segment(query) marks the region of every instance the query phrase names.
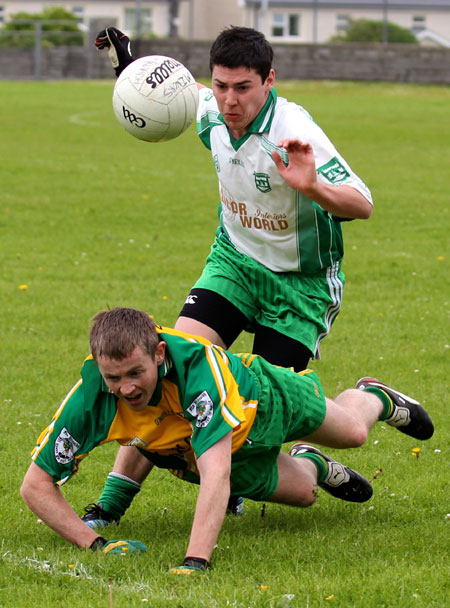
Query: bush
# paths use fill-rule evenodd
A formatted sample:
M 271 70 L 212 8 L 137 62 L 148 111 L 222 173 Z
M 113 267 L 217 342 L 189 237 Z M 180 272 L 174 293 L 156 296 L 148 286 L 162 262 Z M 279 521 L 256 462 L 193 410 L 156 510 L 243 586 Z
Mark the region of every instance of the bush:
M 83 34 L 79 30 L 77 18 L 69 11 L 61 7 L 47 7 L 40 13 L 36 13 L 18 12 L 11 15 L 11 21 L 8 21 L 0 30 L 0 46 L 27 48 L 31 48 L 35 45 L 36 27 L 36 22 L 42 21 L 42 36 L 41 43 L 43 47 L 66 46 L 82 46 L 84 42 Z
M 383 34 L 384 22 L 364 19 L 350 20 L 349 27 L 344 35 L 338 35 L 331 38 L 330 42 L 383 42 Z M 387 41 L 391 43 L 417 43 L 417 39 L 409 29 L 399 26 L 393 23 L 387 22 Z

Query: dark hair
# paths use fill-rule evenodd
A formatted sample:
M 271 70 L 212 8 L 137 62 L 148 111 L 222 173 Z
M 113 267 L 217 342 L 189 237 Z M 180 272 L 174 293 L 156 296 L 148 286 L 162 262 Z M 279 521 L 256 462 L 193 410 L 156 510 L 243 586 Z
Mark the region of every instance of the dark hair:
M 229 68 L 234 68 L 243 66 L 249 69 L 254 69 L 261 77 L 263 83 L 268 76 L 272 66 L 273 56 L 273 49 L 262 33 L 252 28 L 232 26 L 223 30 L 216 39 L 213 44 L 210 51 L 210 69 L 212 73 L 214 65 L 219 65 Z
M 102 356 L 117 360 L 121 360 L 129 356 L 137 346 L 154 359 L 159 338 L 156 329 L 156 324 L 147 313 L 135 309 L 117 307 L 113 309 L 99 312 L 93 317 L 90 333 L 90 344 L 91 352 L 95 360 Z

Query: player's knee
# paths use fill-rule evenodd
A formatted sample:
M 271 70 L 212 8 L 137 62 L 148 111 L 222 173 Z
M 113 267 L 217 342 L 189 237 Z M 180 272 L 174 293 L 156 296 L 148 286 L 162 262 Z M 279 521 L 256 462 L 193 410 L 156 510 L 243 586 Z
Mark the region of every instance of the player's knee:
M 310 486 L 301 488 L 298 493 L 296 502 L 296 506 L 302 508 L 306 508 L 314 504 L 317 498 L 317 487 L 315 484 Z
M 299 506 L 303 508 L 306 508 L 311 506 L 316 502 L 317 498 L 317 487 L 314 487 L 309 494 L 305 496 L 302 502 Z
M 349 448 L 358 447 L 364 444 L 367 440 L 368 436 L 368 431 L 367 427 L 363 424 L 354 424 L 349 428 L 347 438 L 346 445 L 341 447 Z

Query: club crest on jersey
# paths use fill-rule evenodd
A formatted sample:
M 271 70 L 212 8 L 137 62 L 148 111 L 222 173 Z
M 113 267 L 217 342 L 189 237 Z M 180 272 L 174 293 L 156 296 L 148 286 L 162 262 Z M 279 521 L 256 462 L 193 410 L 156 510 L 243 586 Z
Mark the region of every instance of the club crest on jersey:
M 269 175 L 266 173 L 260 173 L 254 172 L 253 174 L 254 176 L 256 188 L 260 191 L 264 193 L 269 193 L 272 189 L 269 182 Z
M 54 453 L 56 461 L 61 464 L 65 464 L 73 461 L 74 457 L 80 446 L 80 444 L 73 438 L 65 427 L 61 431 L 55 442 L 54 449 Z
M 213 402 L 209 395 L 206 390 L 196 397 L 196 398 L 187 409 L 188 413 L 197 418 L 196 425 L 198 427 L 206 427 L 210 421 L 213 415 Z
M 318 173 L 323 175 L 328 181 L 334 184 L 343 181 L 349 177 L 349 173 L 346 169 L 338 159 L 339 158 L 335 157 L 317 170 Z

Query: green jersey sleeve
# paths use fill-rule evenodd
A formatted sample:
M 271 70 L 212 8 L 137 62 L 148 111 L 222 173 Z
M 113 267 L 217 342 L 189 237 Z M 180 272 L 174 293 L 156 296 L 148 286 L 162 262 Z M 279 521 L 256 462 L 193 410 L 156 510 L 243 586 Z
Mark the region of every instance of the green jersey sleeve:
M 230 431 L 244 430 L 252 425 L 244 410 L 244 405 L 256 401 L 257 389 L 247 369 L 239 362 L 234 362 L 232 356 L 221 348 L 208 343 L 201 343 L 194 340 L 163 334 L 162 337 L 167 343 L 169 355 L 173 363 L 172 377 L 178 386 L 180 404 L 185 416 L 192 425 L 192 433 L 191 442 L 197 458 Z
M 31 454 L 34 462 L 53 477 L 54 483 L 61 485 L 77 472 L 80 461 L 95 447 L 105 440 L 116 412 L 115 397 L 108 390 L 93 359 L 89 357 L 85 362 L 82 369 L 82 377 L 69 392 L 55 413 L 50 423 L 42 432 Z

